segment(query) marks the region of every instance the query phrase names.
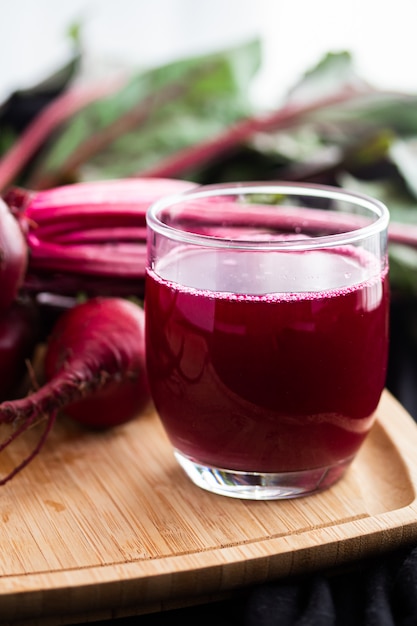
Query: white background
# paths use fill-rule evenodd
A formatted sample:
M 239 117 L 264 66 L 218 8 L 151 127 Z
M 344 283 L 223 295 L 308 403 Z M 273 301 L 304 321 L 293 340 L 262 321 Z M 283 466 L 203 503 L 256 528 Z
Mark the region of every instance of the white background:
M 12 90 L 30 86 L 60 67 L 68 57 L 69 41 L 66 34 L 73 21 L 82 23 L 86 57 L 88 61 L 127 63 L 135 67 L 149 66 L 194 53 L 214 50 L 240 42 L 258 34 L 264 42 L 264 66 L 256 83 L 258 98 L 267 105 L 274 105 L 306 70 L 310 69 L 326 52 L 348 50 L 353 54 L 359 73 L 377 86 L 417 92 L 417 5 L 414 0 L 397 0 L 389 2 L 377 0 L 181 0 L 22 0 L 0 0 L 0 103 Z

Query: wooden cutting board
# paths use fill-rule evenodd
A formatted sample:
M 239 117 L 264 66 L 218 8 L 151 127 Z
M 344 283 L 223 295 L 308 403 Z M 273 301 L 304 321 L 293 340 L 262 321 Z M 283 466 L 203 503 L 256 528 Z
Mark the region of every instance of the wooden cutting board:
M 326 492 L 294 500 L 262 502 L 237 500 L 210 494 L 193 485 L 176 464 L 169 444 L 152 409 L 129 424 L 101 434 L 87 432 L 68 422 L 60 419 L 39 456 L 20 474 L 0 490 L 0 618 L 2 624 L 62 624 L 144 613 L 184 605 L 261 582 L 324 567 L 332 567 L 417 540 L 417 425 L 389 393 L 384 391 L 374 428 L 345 478 Z M 6 469 L 35 442 L 40 432 L 35 428 L 13 449 L 1 457 L 0 469 Z

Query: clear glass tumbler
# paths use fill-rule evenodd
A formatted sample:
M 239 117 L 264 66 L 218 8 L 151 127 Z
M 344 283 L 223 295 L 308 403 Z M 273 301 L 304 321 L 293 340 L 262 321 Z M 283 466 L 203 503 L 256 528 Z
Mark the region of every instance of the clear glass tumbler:
M 344 474 L 370 430 L 385 382 L 387 365 L 389 301 L 387 246 L 388 209 L 377 200 L 335 188 L 311 185 L 266 182 L 203 186 L 156 202 L 148 211 L 148 262 L 145 297 L 147 354 L 149 380 L 154 403 L 180 465 L 195 484 L 209 491 L 238 498 L 259 499 L 291 498 L 327 488 Z

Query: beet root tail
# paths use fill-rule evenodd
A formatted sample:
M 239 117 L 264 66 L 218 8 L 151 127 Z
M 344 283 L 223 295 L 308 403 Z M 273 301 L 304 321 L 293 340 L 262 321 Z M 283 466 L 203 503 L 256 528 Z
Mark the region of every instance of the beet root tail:
M 17 474 L 21 471 L 37 456 L 44 444 L 56 420 L 57 411 L 55 411 L 46 416 L 46 425 L 36 445 L 30 453 L 9 472 L 0 478 L 0 486 L 4 485 L 12 479 Z M 0 445 L 0 453 L 13 443 L 16 439 L 34 425 L 36 419 L 25 421 L 6 438 Z
M 0 424 L 11 425 L 12 431 L 0 444 L 0 454 L 29 429 L 45 420 L 46 424 L 41 436 L 35 447 L 27 457 L 3 477 L 0 476 L 0 486 L 4 485 L 29 464 L 40 451 L 48 436 L 55 422 L 59 410 L 71 403 L 80 399 L 87 393 L 91 392 L 92 385 L 98 387 L 106 382 L 106 377 L 99 378 L 91 385 L 81 384 L 79 377 L 68 372 L 64 372 L 27 397 L 10 401 L 6 401 L 0 404 Z

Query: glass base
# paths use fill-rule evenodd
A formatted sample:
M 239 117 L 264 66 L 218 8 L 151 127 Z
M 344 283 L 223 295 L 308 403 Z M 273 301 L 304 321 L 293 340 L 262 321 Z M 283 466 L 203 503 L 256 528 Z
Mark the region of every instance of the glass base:
M 275 473 L 245 472 L 205 466 L 194 461 L 177 450 L 174 450 L 175 457 L 189 478 L 198 486 L 215 494 L 242 499 L 263 500 L 286 499 L 294 498 L 316 493 L 328 488 L 341 478 L 351 463 L 352 459 L 348 459 L 340 462 L 336 465 L 313 469 L 289 472 Z

